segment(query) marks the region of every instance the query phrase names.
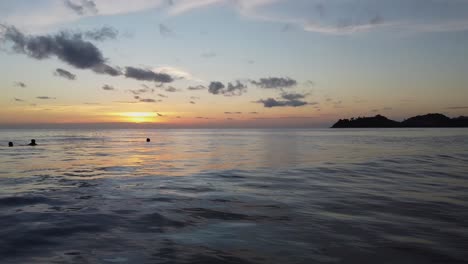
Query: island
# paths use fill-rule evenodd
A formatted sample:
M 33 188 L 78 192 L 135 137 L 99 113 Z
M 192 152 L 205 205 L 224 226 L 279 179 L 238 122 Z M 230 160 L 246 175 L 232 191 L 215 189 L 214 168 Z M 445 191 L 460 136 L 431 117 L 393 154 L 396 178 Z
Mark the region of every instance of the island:
M 468 117 L 462 116 L 455 118 L 450 118 L 442 114 L 436 113 L 421 115 L 409 118 L 401 122 L 395 121 L 381 115 L 377 115 L 373 117 L 362 117 L 347 119 L 341 119 L 330 128 L 419 128 L 442 127 L 468 127 Z

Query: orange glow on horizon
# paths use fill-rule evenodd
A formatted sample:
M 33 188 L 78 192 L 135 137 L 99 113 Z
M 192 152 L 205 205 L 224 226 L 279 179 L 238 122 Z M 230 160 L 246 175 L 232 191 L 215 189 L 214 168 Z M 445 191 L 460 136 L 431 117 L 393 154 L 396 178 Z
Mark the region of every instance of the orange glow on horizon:
M 150 112 L 124 112 L 122 113 L 118 113 L 112 114 L 118 116 L 122 118 L 124 122 L 139 123 L 148 123 L 159 122 L 162 120 L 158 120 L 161 118 L 156 114 L 158 113 Z

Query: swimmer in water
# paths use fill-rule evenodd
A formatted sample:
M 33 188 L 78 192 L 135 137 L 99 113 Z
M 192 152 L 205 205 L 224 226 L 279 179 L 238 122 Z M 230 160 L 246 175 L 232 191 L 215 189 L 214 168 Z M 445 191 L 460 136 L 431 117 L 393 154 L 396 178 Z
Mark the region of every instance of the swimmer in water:
M 36 146 L 37 144 L 36 145 L 36 140 L 35 139 L 31 139 L 31 143 L 27 144 L 30 146 Z

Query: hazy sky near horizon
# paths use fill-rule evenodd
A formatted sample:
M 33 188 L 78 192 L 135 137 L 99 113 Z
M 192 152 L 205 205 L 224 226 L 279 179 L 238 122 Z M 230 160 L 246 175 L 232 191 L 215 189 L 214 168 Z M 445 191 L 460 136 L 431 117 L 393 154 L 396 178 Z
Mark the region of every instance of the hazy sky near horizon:
M 468 115 L 468 0 L 398 0 L 386 1 L 364 0 L 91 0 L 6 0 L 0 2 L 0 104 L 0 127 L 16 124 L 150 122 L 172 126 L 198 127 L 203 126 L 326 126 L 341 118 L 380 114 L 396 119 L 431 112 L 439 112 L 451 116 Z

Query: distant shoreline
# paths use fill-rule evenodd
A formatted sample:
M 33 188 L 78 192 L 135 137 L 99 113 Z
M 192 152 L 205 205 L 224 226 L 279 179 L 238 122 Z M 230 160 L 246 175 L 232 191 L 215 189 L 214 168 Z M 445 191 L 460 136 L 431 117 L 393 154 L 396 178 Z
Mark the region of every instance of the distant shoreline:
M 373 117 L 362 117 L 347 119 L 341 119 L 330 128 L 455 128 L 468 127 L 468 117 L 462 116 L 455 118 L 450 118 L 442 114 L 436 113 L 432 114 L 422 115 L 409 118 L 401 122 L 395 121 L 381 115 L 377 115 Z

